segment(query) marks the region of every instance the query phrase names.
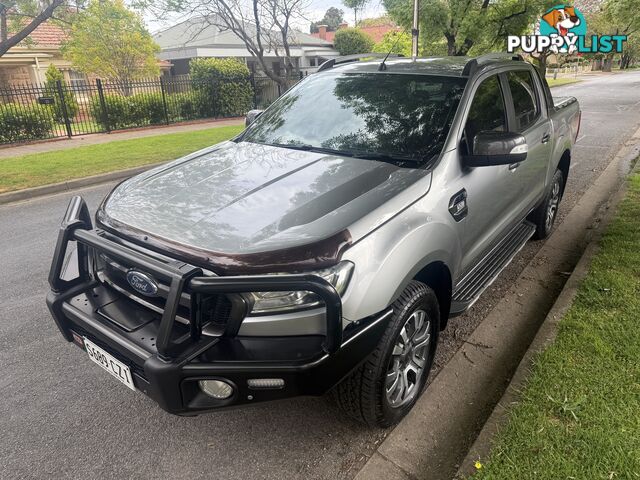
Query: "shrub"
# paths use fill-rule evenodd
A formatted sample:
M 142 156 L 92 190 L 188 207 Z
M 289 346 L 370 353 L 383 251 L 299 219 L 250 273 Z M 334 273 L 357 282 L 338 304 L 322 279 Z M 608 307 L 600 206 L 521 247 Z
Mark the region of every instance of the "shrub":
M 223 117 L 244 115 L 252 107 L 253 89 L 250 80 L 250 73 L 246 65 L 236 59 L 198 58 L 190 62 L 191 77 L 196 90 L 202 94 L 201 103 L 202 113 L 207 116 Z
M 6 104 L 0 104 L 0 143 L 8 143 L 27 140 L 50 138 L 53 129 L 54 123 L 53 113 L 50 107 L 37 104 L 27 105 L 13 104 L 10 103 Z
M 373 40 L 360 30 L 355 28 L 344 28 L 337 31 L 334 38 L 334 48 L 342 55 L 358 54 L 371 52 L 373 45 Z
M 56 68 L 54 64 L 50 64 L 46 72 L 45 94 L 54 98 L 53 114 L 56 122 L 60 123 L 64 121 L 62 105 L 62 99 L 57 87 L 57 81 L 60 81 L 62 85 L 62 96 L 64 100 L 68 117 L 72 122 L 79 109 L 77 101 L 74 94 L 67 86 L 64 80 L 64 76 L 61 71 Z
M 197 90 L 172 94 L 167 96 L 167 102 L 170 116 L 174 121 L 189 120 L 205 118 L 209 109 L 208 100 L 209 97 L 204 92 Z
M 139 93 L 128 96 L 112 93 L 104 95 L 107 114 L 108 128 L 114 130 L 149 125 L 164 123 L 166 119 L 165 118 L 164 106 L 161 93 Z M 107 129 L 103 111 L 99 96 L 92 97 L 90 106 L 91 112 L 96 122 L 100 124 L 103 128 Z

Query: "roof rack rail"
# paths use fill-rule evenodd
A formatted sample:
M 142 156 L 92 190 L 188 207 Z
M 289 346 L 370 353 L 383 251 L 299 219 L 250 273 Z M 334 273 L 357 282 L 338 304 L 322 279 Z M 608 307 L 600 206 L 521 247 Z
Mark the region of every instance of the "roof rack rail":
M 463 69 L 462 76 L 469 76 L 475 72 L 480 66 L 500 61 L 510 60 L 517 61 L 524 61 L 524 58 L 520 54 L 506 53 L 489 53 L 470 59 Z
M 362 59 L 371 58 L 384 58 L 388 55 L 385 53 L 364 53 L 362 54 L 357 54 L 342 56 L 338 57 L 334 59 L 330 59 L 322 63 L 316 72 L 320 72 L 332 68 L 337 65 L 347 63 L 358 61 Z M 388 57 L 403 57 L 403 54 L 392 54 Z

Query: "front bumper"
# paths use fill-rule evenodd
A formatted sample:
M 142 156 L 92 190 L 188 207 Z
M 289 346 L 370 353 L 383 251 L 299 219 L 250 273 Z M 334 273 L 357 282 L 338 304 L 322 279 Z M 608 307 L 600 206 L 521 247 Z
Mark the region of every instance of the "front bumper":
M 343 332 L 340 296 L 326 280 L 312 275 L 205 277 L 199 268 L 179 262 L 165 261 L 148 255 L 108 238 L 100 230 L 93 230 L 86 205 L 80 197 L 74 197 L 69 206 L 61 227 L 49 277 L 51 289 L 46 302 L 62 335 L 70 342 L 84 336 L 130 367 L 135 386 L 153 399 L 168 412 L 186 415 L 239 405 L 302 395 L 322 395 L 350 373 L 375 347 L 385 328 L 390 311 L 350 324 Z M 233 315 L 221 336 L 202 335 L 202 319 L 198 317 L 198 299 L 203 295 L 231 295 L 253 291 L 307 290 L 321 296 L 326 309 L 326 334 L 291 337 L 237 337 L 242 315 Z M 93 278 L 89 264 L 90 250 L 109 255 L 168 282 L 170 288 L 162 314 L 156 313 L 126 298 Z M 223 400 L 215 399 L 200 391 L 198 380 L 222 379 L 233 387 L 233 395 Z M 68 280 L 60 278 L 69 242 L 77 243 L 78 277 Z M 175 321 L 183 291 L 191 294 L 193 315 L 188 325 Z M 285 385 L 272 389 L 251 389 L 249 379 L 282 379 Z

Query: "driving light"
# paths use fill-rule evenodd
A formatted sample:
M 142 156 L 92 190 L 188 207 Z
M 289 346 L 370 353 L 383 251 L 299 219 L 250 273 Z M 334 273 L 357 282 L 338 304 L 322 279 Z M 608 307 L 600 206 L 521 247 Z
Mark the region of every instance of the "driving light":
M 276 378 L 265 378 L 263 379 L 248 379 L 247 382 L 249 388 L 254 390 L 267 389 L 280 389 L 284 388 L 285 384 L 284 379 Z
M 226 399 L 230 397 L 233 393 L 233 387 L 227 383 L 223 381 L 219 380 L 202 380 L 198 382 L 200 388 L 205 394 L 216 399 Z
M 251 314 L 260 314 L 284 312 L 315 307 L 322 305 L 321 299 L 314 293 L 303 291 L 277 291 L 273 292 L 255 292 L 251 293 L 254 301 Z M 348 261 L 344 261 L 332 267 L 326 269 L 304 273 L 320 276 L 333 285 L 340 296 L 346 291 L 355 264 Z

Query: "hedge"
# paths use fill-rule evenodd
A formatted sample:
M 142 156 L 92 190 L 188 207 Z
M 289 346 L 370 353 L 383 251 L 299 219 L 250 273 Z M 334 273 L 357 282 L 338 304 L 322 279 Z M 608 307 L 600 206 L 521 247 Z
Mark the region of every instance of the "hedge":
M 360 30 L 356 28 L 344 28 L 337 31 L 334 38 L 334 48 L 342 55 L 346 55 L 367 53 L 371 52 L 374 44 L 370 37 Z
M 254 92 L 250 79 L 250 72 L 245 64 L 235 59 L 205 58 L 197 58 L 190 62 L 191 77 L 194 83 L 194 88 L 205 97 L 204 109 L 207 116 L 223 117 L 244 115 L 252 106 Z
M 160 124 L 165 122 L 165 117 L 164 106 L 161 93 L 139 93 L 128 96 L 117 94 L 105 94 L 104 97 L 107 114 L 108 125 L 105 124 L 105 118 L 101 103 L 99 96 L 95 96 L 91 98 L 90 110 L 96 122 L 100 124 L 103 128 L 114 130 L 149 125 Z
M 5 104 L 0 104 L 0 143 L 8 143 L 28 140 L 48 138 L 52 136 L 52 131 L 54 127 L 54 116 L 51 107 L 36 104 L 30 105 L 23 105 L 9 103 Z

